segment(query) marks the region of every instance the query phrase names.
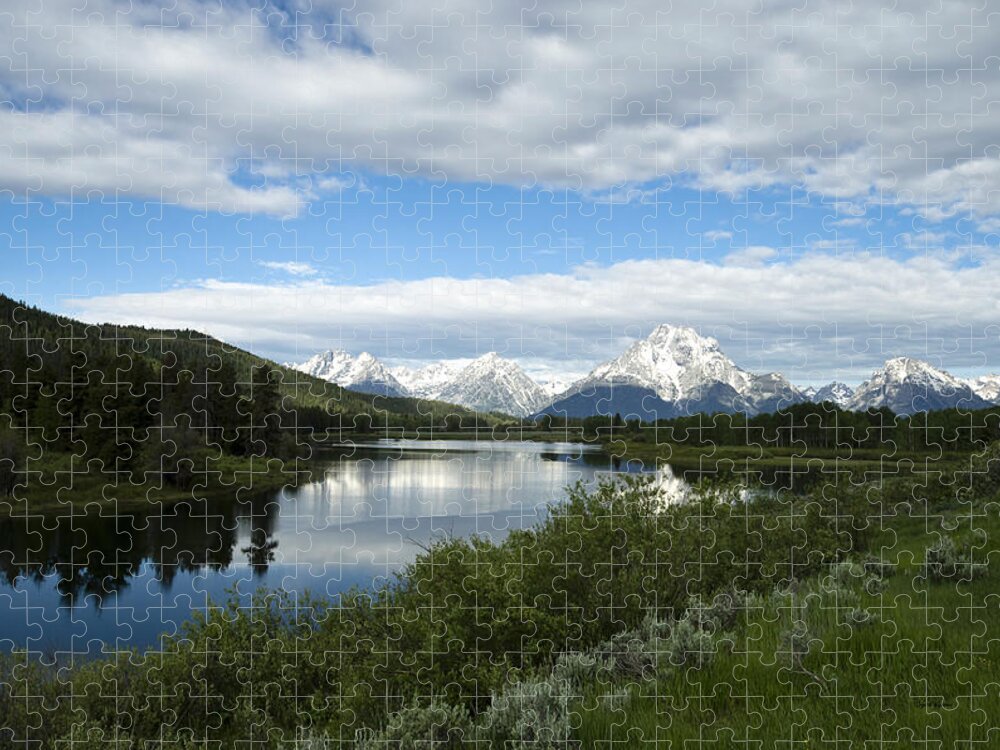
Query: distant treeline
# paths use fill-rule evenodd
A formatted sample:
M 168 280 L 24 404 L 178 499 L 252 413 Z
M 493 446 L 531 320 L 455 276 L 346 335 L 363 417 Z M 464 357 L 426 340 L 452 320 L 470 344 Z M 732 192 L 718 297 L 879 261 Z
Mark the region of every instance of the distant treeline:
M 749 445 L 776 448 L 803 447 L 813 449 L 881 449 L 892 447 L 907 451 L 963 451 L 977 449 L 1000 439 L 1000 406 L 976 411 L 964 411 L 956 409 L 917 413 L 909 416 L 898 415 L 885 408 L 857 412 L 840 409 L 833 403 L 798 403 L 773 413 L 750 416 L 743 413 L 702 414 L 648 422 L 625 420 L 619 415 L 594 417 L 568 421 L 546 415 L 538 422 L 542 430 L 560 430 L 577 426 L 586 436 L 607 438 L 622 437 L 638 442 L 667 443 L 697 446 L 710 445 L 741 446 Z

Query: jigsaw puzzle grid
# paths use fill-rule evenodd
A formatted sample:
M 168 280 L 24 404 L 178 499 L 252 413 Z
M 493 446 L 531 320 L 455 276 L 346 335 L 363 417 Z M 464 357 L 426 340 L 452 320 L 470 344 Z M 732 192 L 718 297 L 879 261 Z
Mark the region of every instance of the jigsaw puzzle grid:
M 1000 322 L 997 313 L 1000 165 L 998 3 L 653 3 L 339 2 L 31 0 L 0 15 L 0 748 L 568 748 L 572 747 L 989 748 L 1000 742 L 1000 617 L 996 554 L 1000 525 Z

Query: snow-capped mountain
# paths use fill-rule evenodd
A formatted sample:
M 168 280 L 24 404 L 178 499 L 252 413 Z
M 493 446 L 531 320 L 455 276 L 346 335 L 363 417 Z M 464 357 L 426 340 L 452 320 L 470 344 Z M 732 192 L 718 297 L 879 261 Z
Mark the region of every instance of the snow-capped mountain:
M 391 369 L 368 352 L 355 356 L 340 350 L 320 353 L 301 364 L 288 364 L 292 368 L 356 391 L 392 396 L 403 396 L 444 401 L 481 411 L 497 411 L 516 416 L 527 416 L 548 403 L 549 395 L 515 363 L 492 352 L 474 360 L 445 360 L 419 368 L 399 367 Z
M 810 401 L 816 403 L 831 402 L 842 408 L 846 406 L 854 394 L 854 389 L 843 383 L 838 381 L 834 381 L 819 388 L 807 388 L 802 391 L 803 395 Z
M 523 371 L 518 364 L 491 352 L 474 360 L 456 374 L 436 395 L 436 399 L 473 408 L 479 411 L 496 411 L 517 416 L 528 416 L 543 406 L 549 400 L 543 389 Z
M 965 381 L 968 386 L 982 399 L 993 404 L 1000 404 L 1000 374 L 990 374 L 971 379 Z
M 693 328 L 665 325 L 659 325 L 647 338 L 635 343 L 620 356 L 595 368 L 590 374 L 573 386 L 573 391 L 592 383 L 615 383 L 633 385 L 653 390 L 664 401 L 679 401 L 690 397 L 702 386 L 709 383 L 723 383 L 740 392 L 749 387 L 753 376 L 739 368 L 721 352 L 718 342 L 714 339 L 700 336 Z
M 883 367 L 874 371 L 871 377 L 859 386 L 846 405 L 848 409 L 857 410 L 886 407 L 898 414 L 910 414 L 921 411 L 959 407 L 969 409 L 984 408 L 990 404 L 979 396 L 967 383 L 923 361 L 905 357 L 897 357 L 887 361 Z
M 417 369 L 402 367 L 395 368 L 391 371 L 413 397 L 445 401 L 481 411 L 497 411 L 515 416 L 527 416 L 545 404 L 549 399 L 543 388 L 526 374 L 517 363 L 491 352 L 474 360 L 445 360 Z
M 344 350 L 330 350 L 316 355 L 301 364 L 288 364 L 291 368 L 352 390 L 386 396 L 401 396 L 408 395 L 407 390 L 384 364 L 371 354 L 364 352 L 355 357 Z
M 468 363 L 464 360 L 446 360 L 418 368 L 400 367 L 392 368 L 391 372 L 412 397 L 427 399 L 437 399 L 442 391 L 451 384 Z
M 618 414 L 646 419 L 666 418 L 690 414 L 745 411 L 751 413 L 771 412 L 800 401 L 832 402 L 845 409 L 858 410 L 887 407 L 897 414 L 958 407 L 976 410 L 1000 402 L 1000 375 L 988 375 L 965 381 L 920 360 L 904 357 L 890 359 L 857 389 L 836 381 L 817 389 L 798 389 L 779 373 L 754 374 L 739 367 L 723 353 L 718 342 L 687 327 L 660 325 L 646 338 L 635 343 L 620 356 L 596 367 L 586 376 L 568 385 L 554 381 L 539 385 L 517 363 L 492 352 L 473 360 L 446 360 L 419 367 L 389 367 L 367 352 L 356 356 L 344 351 L 325 351 L 298 365 L 287 366 L 356 391 L 392 396 L 404 396 L 445 401 L 480 411 L 494 411 L 521 417 L 542 413 L 579 417 Z
M 740 368 L 722 352 L 718 342 L 713 338 L 700 336 L 693 328 L 663 324 L 657 327 L 647 338 L 635 343 L 620 356 L 601 365 L 562 394 L 546 411 L 582 417 L 585 412 L 600 414 L 622 412 L 663 417 L 698 412 L 742 411 L 757 412 L 804 400 L 803 394 L 779 373 L 756 375 Z

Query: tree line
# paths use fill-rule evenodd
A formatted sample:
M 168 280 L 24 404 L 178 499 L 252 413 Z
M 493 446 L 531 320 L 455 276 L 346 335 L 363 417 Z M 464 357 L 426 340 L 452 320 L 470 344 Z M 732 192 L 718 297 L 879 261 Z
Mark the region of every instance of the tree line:
M 580 420 L 564 420 L 546 415 L 538 422 L 542 430 L 553 430 L 577 428 L 587 437 L 612 439 L 623 438 L 637 442 L 664 443 L 697 446 L 718 445 L 781 448 L 801 447 L 820 450 L 893 448 L 905 451 L 963 451 L 979 449 L 1000 439 L 1000 406 L 974 411 L 951 409 L 903 415 L 896 414 L 887 408 L 853 411 L 845 410 L 830 402 L 794 404 L 772 413 L 749 415 L 745 413 L 699 414 L 647 422 L 636 419 L 623 419 L 620 414 L 590 417 Z

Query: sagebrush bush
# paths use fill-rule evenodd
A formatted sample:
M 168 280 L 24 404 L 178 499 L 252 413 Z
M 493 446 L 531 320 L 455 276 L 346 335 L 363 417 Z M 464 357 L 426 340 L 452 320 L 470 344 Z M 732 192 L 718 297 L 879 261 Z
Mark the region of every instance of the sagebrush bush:
M 730 631 L 736 626 L 741 612 L 745 611 L 748 601 L 747 594 L 730 584 L 712 598 L 711 602 L 706 604 L 700 595 L 694 595 L 688 601 L 685 617 L 694 620 L 701 628 L 710 630 L 714 633 L 720 633 Z
M 925 550 L 925 557 L 924 574 L 932 580 L 938 581 L 955 579 L 964 580 L 971 580 L 986 572 L 987 565 L 975 563 L 971 560 L 971 553 L 967 551 L 960 551 L 954 540 L 948 536 L 944 536 L 933 545 Z
M 715 637 L 712 631 L 706 630 L 696 616 L 686 616 L 674 624 L 669 637 L 665 642 L 665 652 L 658 665 L 660 672 L 693 664 L 704 667 L 711 661 L 715 652 L 714 643 Z
M 649 680 L 655 678 L 657 654 L 661 652 L 661 642 L 669 637 L 671 630 L 670 623 L 660 620 L 654 615 L 647 615 L 637 628 L 617 634 L 594 650 L 598 658 L 605 660 L 614 676 L 635 679 L 639 678 Z
M 360 750 L 443 750 L 463 747 L 473 739 L 473 723 L 464 708 L 437 701 L 426 703 L 415 701 L 391 716 L 383 730 L 359 742 L 356 747 Z
M 895 575 L 898 569 L 898 565 L 883 560 L 870 554 L 865 556 L 862 565 L 864 570 L 867 575 L 883 580 L 887 580 Z
M 477 722 L 477 740 L 484 741 L 494 750 L 543 750 L 569 747 L 571 731 L 569 704 L 572 694 L 572 687 L 564 681 L 553 677 L 530 679 L 510 685 L 500 694 L 494 695 L 490 706 Z
M 577 690 L 589 685 L 608 679 L 614 666 L 612 660 L 597 649 L 584 652 L 563 652 L 557 659 L 553 669 L 553 676 L 557 679 L 563 680 Z

